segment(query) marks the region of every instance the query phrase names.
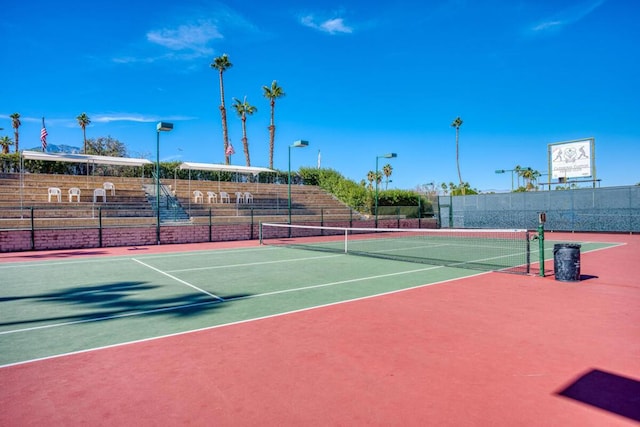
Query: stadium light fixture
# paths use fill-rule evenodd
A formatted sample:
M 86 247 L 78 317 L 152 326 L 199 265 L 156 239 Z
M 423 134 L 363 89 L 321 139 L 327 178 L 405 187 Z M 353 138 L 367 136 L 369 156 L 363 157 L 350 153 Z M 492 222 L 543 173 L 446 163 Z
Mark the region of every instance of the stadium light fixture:
M 507 172 L 511 172 L 511 190 L 513 193 L 514 189 L 514 177 L 513 173 L 515 172 L 515 169 L 508 170 L 500 169 L 499 170 L 495 170 L 495 173 L 498 174 L 503 174 Z
M 378 167 L 378 160 L 381 158 L 396 158 L 398 154 L 394 153 L 387 153 L 387 154 L 376 156 L 376 160 L 375 177 L 374 176 L 375 184 L 375 206 L 374 210 L 375 214 L 375 226 L 377 229 L 378 223 L 378 172 L 379 174 Z
M 308 146 L 309 142 L 305 140 L 298 140 L 288 147 L 288 222 L 290 226 L 292 222 L 292 214 L 291 193 L 291 148 L 303 148 Z M 291 237 L 291 228 L 289 228 L 289 237 Z
M 157 133 L 157 151 L 156 174 L 156 198 L 157 222 L 156 227 L 157 243 L 159 246 L 161 242 L 160 239 L 160 179 L 159 175 L 160 165 L 160 131 L 171 131 L 173 128 L 173 124 L 165 122 L 158 122 L 156 127 Z

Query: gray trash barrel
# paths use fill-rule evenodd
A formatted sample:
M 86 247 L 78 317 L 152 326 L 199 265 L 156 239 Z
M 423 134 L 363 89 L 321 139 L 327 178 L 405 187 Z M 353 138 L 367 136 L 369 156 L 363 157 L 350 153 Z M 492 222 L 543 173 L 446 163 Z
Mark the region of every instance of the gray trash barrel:
M 561 281 L 572 282 L 580 280 L 580 244 L 565 243 L 561 244 L 555 244 L 553 249 L 554 259 L 554 272 L 556 280 Z

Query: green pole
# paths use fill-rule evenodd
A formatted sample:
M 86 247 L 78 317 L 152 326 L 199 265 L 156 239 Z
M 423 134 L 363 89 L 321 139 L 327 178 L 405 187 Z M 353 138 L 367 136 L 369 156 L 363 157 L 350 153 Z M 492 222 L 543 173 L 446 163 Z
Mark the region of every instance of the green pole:
M 538 227 L 538 231 L 539 251 L 539 262 L 540 268 L 539 277 L 545 277 L 545 259 L 544 248 L 545 250 L 544 243 L 544 224 L 540 223 Z
M 31 250 L 35 250 L 35 232 L 34 213 L 34 208 L 30 206 L 30 217 L 31 227 L 30 231 L 31 239 Z
M 160 144 L 160 131 L 158 128 L 157 133 L 157 148 L 156 152 L 157 156 L 156 167 L 156 206 L 157 210 L 156 215 L 156 240 L 158 245 L 160 245 L 161 234 L 160 229 L 160 222 L 161 218 L 160 211 L 160 183 L 159 172 L 160 158 L 159 154 Z
M 99 247 L 103 247 L 102 236 L 102 208 L 98 206 L 99 222 L 98 226 L 99 230 L 99 237 L 98 235 L 99 241 Z
M 292 211 L 291 196 L 291 146 L 289 146 L 288 149 L 288 224 L 291 225 L 292 219 L 292 214 L 291 209 Z M 290 235 L 289 233 L 289 237 L 291 237 Z
M 377 229 L 378 225 L 378 160 L 379 156 L 376 156 L 375 178 L 375 205 L 374 209 L 375 221 L 375 226 Z

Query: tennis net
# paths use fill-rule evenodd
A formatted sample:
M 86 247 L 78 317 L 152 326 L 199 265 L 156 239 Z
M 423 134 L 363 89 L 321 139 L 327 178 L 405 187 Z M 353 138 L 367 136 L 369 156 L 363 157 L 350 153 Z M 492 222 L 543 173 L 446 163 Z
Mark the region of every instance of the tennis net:
M 363 228 L 293 225 L 281 223 L 260 223 L 260 243 L 264 245 L 282 245 L 305 249 L 376 257 L 404 261 L 488 271 L 498 271 L 522 274 L 530 274 L 530 253 L 529 234 L 528 230 L 512 229 L 408 229 L 386 228 Z

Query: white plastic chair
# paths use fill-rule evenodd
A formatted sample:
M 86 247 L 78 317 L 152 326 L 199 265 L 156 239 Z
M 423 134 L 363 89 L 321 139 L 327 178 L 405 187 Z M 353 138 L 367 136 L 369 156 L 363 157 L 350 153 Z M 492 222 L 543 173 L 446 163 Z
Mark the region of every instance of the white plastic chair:
M 99 197 L 102 197 L 102 202 L 105 203 L 106 201 L 106 192 L 104 188 L 96 188 L 98 189 L 94 189 L 93 196 L 93 204 L 94 202 L 95 204 Z
M 194 203 L 199 203 L 197 202 L 203 203 L 203 194 L 201 191 L 197 190 L 196 189 L 193 193 Z
M 74 197 L 75 197 L 77 202 L 80 202 L 80 197 L 81 191 L 80 189 L 76 187 L 73 187 L 68 190 L 68 194 L 69 202 L 72 202 Z
M 208 201 L 208 203 L 216 202 L 217 204 L 217 195 L 216 193 L 211 191 L 207 191 Z
M 61 193 L 62 195 L 60 188 L 55 187 L 52 187 L 48 188 L 48 202 L 51 202 L 53 197 L 54 198 L 58 201 L 56 202 L 61 202 Z
M 104 182 L 103 184 L 103 188 L 106 192 L 106 190 L 110 190 L 112 196 L 115 196 L 115 186 L 113 183 L 109 182 Z
M 245 191 L 244 196 L 245 203 L 253 203 L 253 196 L 250 192 L 246 192 Z
M 230 197 L 227 192 L 221 191 L 219 192 L 220 198 L 220 202 L 223 203 L 230 203 Z
M 236 199 L 236 203 L 244 203 L 245 199 L 244 198 L 244 193 L 240 192 L 235 192 Z

